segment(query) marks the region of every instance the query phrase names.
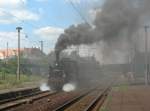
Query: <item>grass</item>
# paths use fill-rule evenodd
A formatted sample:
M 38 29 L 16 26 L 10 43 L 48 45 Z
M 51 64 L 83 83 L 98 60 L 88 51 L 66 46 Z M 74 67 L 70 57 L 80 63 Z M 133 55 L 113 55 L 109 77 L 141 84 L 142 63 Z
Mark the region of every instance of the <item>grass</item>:
M 102 107 L 101 107 L 99 111 L 110 111 L 107 105 L 110 101 L 111 103 L 112 97 L 113 96 L 109 95 L 108 96 L 105 102 Z
M 99 110 L 102 111 L 111 111 L 105 107 L 103 107 Z
M 21 88 L 26 86 L 28 83 L 28 87 L 30 83 L 32 85 L 39 83 L 38 82 L 43 79 L 42 77 L 31 75 L 25 75 L 21 74 L 20 80 L 16 80 L 16 74 L 5 74 L 5 78 L 3 78 L 3 74 L 0 73 L 0 90 L 5 89 L 17 88 Z
M 108 102 L 109 104 L 112 100 L 112 95 L 111 94 L 109 95 L 108 96 L 105 102 L 102 107 L 101 107 L 99 111 L 110 111 L 109 107 L 108 106 Z M 115 87 L 113 87 L 113 91 L 124 91 L 122 92 L 127 91 L 128 91 L 129 87 L 129 85 L 127 84 L 121 84 Z
M 118 91 L 128 91 L 129 85 L 125 84 L 122 84 L 118 85 L 118 86 L 113 88 L 113 90 Z

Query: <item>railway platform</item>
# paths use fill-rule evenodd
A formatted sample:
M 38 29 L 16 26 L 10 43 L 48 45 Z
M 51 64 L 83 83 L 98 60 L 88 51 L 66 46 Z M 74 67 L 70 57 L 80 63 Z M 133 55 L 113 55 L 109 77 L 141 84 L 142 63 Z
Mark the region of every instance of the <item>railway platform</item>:
M 103 105 L 103 107 L 99 110 L 102 111 L 150 111 L 150 86 L 135 86 L 121 85 L 123 86 L 114 87 L 110 93 L 107 99 Z

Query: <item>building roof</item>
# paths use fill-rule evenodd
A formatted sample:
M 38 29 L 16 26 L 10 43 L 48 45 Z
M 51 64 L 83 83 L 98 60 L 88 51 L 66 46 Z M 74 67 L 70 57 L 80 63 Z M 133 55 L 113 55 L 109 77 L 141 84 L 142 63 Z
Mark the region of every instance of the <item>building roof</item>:
M 10 49 L 1 49 L 0 52 L 0 59 L 10 58 L 18 55 L 18 49 L 16 48 L 17 49 L 13 48 L 8 48 Z M 35 50 L 40 50 L 37 48 L 21 48 L 20 50 L 21 54 L 22 52 L 26 52 L 30 53 Z

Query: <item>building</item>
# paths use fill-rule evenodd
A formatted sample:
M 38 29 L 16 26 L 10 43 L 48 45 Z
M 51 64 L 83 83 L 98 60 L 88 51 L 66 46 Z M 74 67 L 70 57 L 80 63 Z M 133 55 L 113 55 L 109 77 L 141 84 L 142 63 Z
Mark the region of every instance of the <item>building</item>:
M 10 58 L 14 57 L 18 55 L 18 49 L 15 49 L 11 48 L 9 49 L 4 49 L 0 50 L 0 59 Z M 39 48 L 21 48 L 20 51 L 20 53 L 25 54 L 31 54 L 35 52 L 41 52 Z

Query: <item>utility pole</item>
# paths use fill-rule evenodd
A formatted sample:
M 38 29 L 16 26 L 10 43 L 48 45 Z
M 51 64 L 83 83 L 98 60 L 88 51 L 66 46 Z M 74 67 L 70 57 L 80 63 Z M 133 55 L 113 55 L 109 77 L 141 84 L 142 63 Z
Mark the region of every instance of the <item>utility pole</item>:
M 22 27 L 17 27 L 16 29 L 18 33 L 18 54 L 17 65 L 18 63 L 17 72 L 17 80 L 20 80 L 20 32 L 22 29 Z
M 6 52 L 4 50 L 4 56 L 5 54 L 4 58 L 5 62 L 5 67 L 6 67 L 8 60 L 8 41 L 6 44 L 6 49 L 7 47 Z M 6 77 L 6 73 L 4 71 L 3 76 L 4 81 Z
M 39 41 L 41 45 L 41 52 L 43 52 L 43 41 Z
M 7 53 L 6 56 L 8 60 L 8 41 L 7 43 Z
M 148 55 L 148 28 L 150 28 L 150 27 L 146 25 L 144 28 L 145 30 L 145 69 L 146 67 L 145 76 L 145 85 L 148 85 L 148 80 L 149 72 L 149 68 Z

